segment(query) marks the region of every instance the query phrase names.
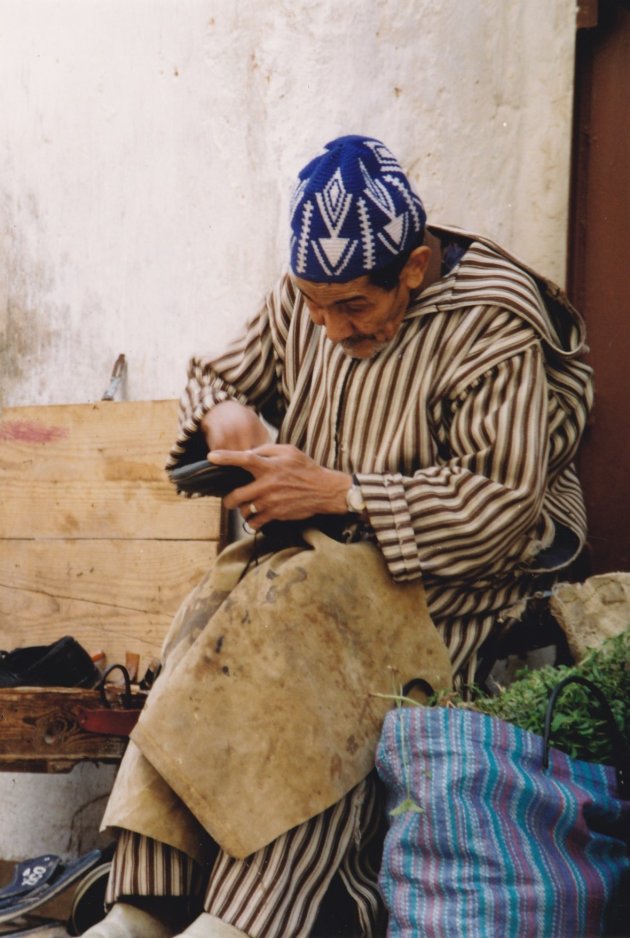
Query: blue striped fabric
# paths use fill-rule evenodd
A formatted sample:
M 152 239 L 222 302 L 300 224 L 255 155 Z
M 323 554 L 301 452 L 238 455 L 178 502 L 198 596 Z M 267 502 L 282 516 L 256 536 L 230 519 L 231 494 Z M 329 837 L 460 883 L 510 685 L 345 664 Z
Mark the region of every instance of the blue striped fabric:
M 387 714 L 378 750 L 377 768 L 387 790 L 391 826 L 386 837 L 380 884 L 390 918 L 388 936 L 427 938 L 577 938 L 588 935 L 630 935 L 630 922 L 621 918 L 621 906 L 630 888 L 630 857 L 626 838 L 630 825 L 630 802 L 617 799 L 615 773 L 610 767 L 573 760 L 553 749 L 549 771 L 542 770 L 543 738 L 481 713 L 447 708 L 401 708 Z

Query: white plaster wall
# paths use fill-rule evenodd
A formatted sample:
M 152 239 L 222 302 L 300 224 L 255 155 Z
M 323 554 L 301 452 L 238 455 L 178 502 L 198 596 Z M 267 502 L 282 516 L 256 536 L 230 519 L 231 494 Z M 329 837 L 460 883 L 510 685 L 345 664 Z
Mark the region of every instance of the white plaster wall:
M 189 354 L 221 346 L 269 285 L 285 258 L 288 195 L 295 173 L 323 142 L 342 133 L 363 132 L 382 137 L 406 165 L 434 220 L 468 226 L 489 234 L 558 281 L 564 278 L 574 34 L 574 0 L 320 0 L 0 0 L 0 404 L 87 402 L 103 395 L 116 356 L 124 351 L 130 364 L 126 393 L 132 399 L 173 397 L 180 391 Z M 65 778 L 0 777 L 0 858 L 77 848 L 72 816 L 106 791 L 112 773 L 84 766 Z
M 1 385 L 4 403 L 75 402 L 101 397 L 119 351 L 129 359 L 128 396 L 137 399 L 178 395 L 189 353 L 221 344 L 266 289 L 285 257 L 287 196 L 294 174 L 324 141 L 343 132 L 367 132 L 383 137 L 407 166 L 434 219 L 475 227 L 497 238 L 558 279 L 563 278 L 572 75 L 574 0 L 445 0 L 354 0 L 341 4 L 326 0 L 31 0 L 2 0 L 0 7 L 0 333 L 3 340 Z

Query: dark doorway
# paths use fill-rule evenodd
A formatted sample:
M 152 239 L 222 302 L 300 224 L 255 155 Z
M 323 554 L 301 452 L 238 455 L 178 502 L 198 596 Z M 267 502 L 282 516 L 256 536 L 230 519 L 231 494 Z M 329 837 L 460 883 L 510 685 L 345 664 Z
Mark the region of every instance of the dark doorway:
M 617 0 L 582 0 L 578 17 L 572 199 L 572 219 L 570 228 L 568 286 L 570 296 L 586 318 L 591 362 L 595 370 L 596 396 L 592 420 L 580 458 L 580 474 L 584 485 L 589 519 L 589 573 L 630 570 L 630 70 L 630 3 Z

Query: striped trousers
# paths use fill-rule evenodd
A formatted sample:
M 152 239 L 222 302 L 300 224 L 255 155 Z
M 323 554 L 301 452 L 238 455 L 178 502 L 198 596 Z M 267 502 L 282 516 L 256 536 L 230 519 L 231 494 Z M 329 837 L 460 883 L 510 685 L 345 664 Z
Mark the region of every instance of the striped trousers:
M 204 911 L 239 929 L 252 938 L 306 938 L 312 934 L 325 894 L 336 876 L 356 906 L 354 934 L 375 938 L 386 933 L 386 915 L 378 887 L 378 869 L 384 833 L 384 796 L 374 771 L 343 798 L 324 812 L 290 830 L 259 851 L 244 859 L 235 859 L 218 849 L 213 863 L 205 869 L 187 855 L 169 846 L 128 830 L 121 830 L 113 860 L 106 896 L 107 906 L 126 896 L 162 896 L 199 897 Z M 472 682 L 477 650 L 489 633 L 492 619 L 481 618 L 466 630 L 452 629 L 443 633 L 454 666 L 455 684 L 461 686 Z
M 203 910 L 255 938 L 305 938 L 311 934 L 324 896 L 336 873 L 356 905 L 359 933 L 366 936 L 376 936 L 384 933 L 384 913 L 377 882 L 381 838 L 377 837 L 382 815 L 379 783 L 373 773 L 329 809 L 286 833 L 261 850 L 242 860 L 233 859 L 220 850 L 210 870 L 203 868 L 184 853 L 142 835 L 122 830 L 116 847 L 106 898 L 107 905 L 126 896 L 168 895 L 173 896 L 197 896 L 203 900 Z M 370 846 L 376 847 L 377 856 L 372 863 Z

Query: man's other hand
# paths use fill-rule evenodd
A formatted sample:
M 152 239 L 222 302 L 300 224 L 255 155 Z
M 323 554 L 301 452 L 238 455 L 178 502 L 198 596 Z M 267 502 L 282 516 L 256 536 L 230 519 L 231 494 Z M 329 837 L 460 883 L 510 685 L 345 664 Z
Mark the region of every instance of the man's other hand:
M 346 494 L 352 483 L 352 477 L 347 473 L 324 468 L 292 445 L 267 443 L 245 451 L 214 449 L 207 455 L 210 461 L 219 465 L 236 465 L 248 470 L 254 477 L 254 481 L 231 492 L 224 500 L 225 507 L 229 509 L 237 508 L 251 527 L 257 529 L 271 520 L 301 520 L 317 514 L 343 514 L 347 512 Z
M 201 428 L 210 450 L 222 449 L 239 451 L 248 450 L 257 447 L 269 441 L 269 433 L 262 422 L 252 409 L 229 399 L 218 404 L 205 414 L 200 423 Z

